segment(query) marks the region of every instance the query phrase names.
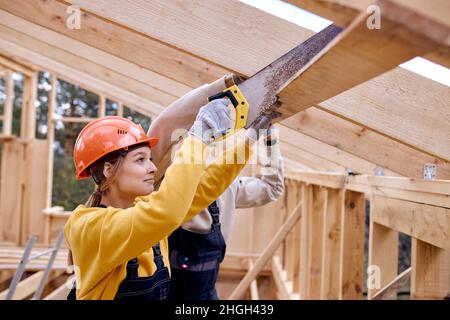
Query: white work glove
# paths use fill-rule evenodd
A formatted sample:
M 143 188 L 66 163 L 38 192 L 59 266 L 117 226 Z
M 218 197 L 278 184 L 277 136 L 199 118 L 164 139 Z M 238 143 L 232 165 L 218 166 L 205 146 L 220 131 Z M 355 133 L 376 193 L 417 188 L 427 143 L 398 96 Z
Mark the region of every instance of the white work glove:
M 214 139 L 226 134 L 230 130 L 231 126 L 230 110 L 228 108 L 228 99 L 218 99 L 210 102 L 201 108 L 198 113 L 195 121 L 192 127 L 190 128 L 189 133 L 202 140 L 207 144 L 211 143 Z

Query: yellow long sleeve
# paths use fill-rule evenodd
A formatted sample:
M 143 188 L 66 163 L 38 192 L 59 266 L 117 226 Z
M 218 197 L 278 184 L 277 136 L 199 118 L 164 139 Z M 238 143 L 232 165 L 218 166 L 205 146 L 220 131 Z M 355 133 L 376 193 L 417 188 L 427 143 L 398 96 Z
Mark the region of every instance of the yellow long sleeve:
M 77 299 L 113 299 L 121 282 L 126 277 L 126 264 L 128 260 L 138 256 L 139 276 L 151 276 L 157 268 L 153 262 L 153 254 L 151 248 L 156 243 L 160 242 L 165 265 L 169 267 L 167 240 L 167 236 L 183 223 L 187 219 L 186 214 L 191 217 L 196 213 L 200 212 L 199 208 L 204 208 L 226 189 L 239 173 L 245 164 L 214 164 L 207 167 L 197 158 L 200 154 L 194 154 L 193 150 L 199 151 L 203 157 L 206 145 L 194 138 L 188 138 L 176 155 L 173 163 L 169 168 L 159 189 L 148 196 L 143 197 L 132 207 L 124 210 L 112 207 L 104 208 L 87 208 L 82 205 L 78 206 L 66 224 L 64 229 L 66 238 L 73 254 L 74 263 L 80 279 L 80 285 L 77 295 Z M 245 146 L 247 153 L 249 149 Z

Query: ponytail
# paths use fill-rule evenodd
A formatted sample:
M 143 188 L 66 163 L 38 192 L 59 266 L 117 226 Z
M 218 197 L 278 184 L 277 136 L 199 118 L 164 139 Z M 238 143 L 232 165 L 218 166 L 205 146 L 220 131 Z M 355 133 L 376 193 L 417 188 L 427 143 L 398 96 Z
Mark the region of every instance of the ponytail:
M 103 193 L 100 190 L 99 185 L 96 185 L 96 187 L 94 191 L 90 196 L 85 204 L 86 207 L 98 207 L 101 203 Z

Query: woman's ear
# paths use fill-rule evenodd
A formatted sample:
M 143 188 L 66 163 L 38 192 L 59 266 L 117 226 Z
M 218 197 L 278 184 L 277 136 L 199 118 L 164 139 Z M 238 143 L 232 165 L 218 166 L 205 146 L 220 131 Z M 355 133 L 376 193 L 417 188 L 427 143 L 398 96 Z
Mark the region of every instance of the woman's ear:
M 103 175 L 107 178 L 109 178 L 111 175 L 112 167 L 113 167 L 111 163 L 107 162 L 105 162 L 103 168 Z

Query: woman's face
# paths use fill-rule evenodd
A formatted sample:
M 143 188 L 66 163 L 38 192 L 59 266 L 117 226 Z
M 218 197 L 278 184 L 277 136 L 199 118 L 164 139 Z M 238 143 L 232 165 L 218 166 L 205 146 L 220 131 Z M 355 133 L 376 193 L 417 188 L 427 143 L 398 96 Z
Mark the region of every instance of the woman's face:
M 125 196 L 135 197 L 150 194 L 154 189 L 154 177 L 157 169 L 151 160 L 151 152 L 150 147 L 144 145 L 143 147 L 133 150 L 127 153 L 122 164 L 117 173 L 115 183 L 119 192 Z

